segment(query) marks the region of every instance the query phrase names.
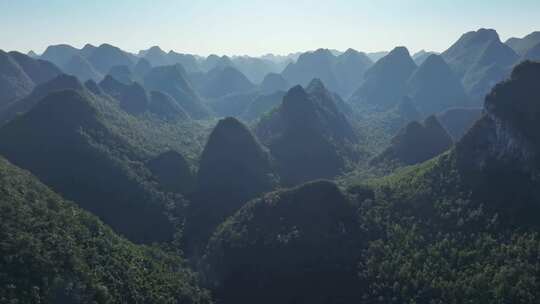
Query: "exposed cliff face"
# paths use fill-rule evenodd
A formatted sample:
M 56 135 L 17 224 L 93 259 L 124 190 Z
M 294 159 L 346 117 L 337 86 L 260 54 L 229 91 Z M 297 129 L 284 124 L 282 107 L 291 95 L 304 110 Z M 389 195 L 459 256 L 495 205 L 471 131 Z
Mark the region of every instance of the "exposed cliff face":
M 495 162 L 501 164 L 510 164 L 516 169 L 530 173 L 538 172 L 538 151 L 531 142 L 524 137 L 513 125 L 488 111 L 474 126 L 469 133 L 466 134 L 458 146 L 460 151 L 465 152 L 467 159 L 466 163 L 472 168 L 479 170 L 484 170 Z
M 464 155 L 470 158 L 471 165 L 477 168 L 484 168 L 494 161 L 500 164 L 511 164 L 512 168 L 536 175 L 539 171 L 540 137 L 538 130 L 540 123 L 540 63 L 524 62 L 515 68 L 510 79 L 497 85 L 491 93 L 487 96 L 485 104 L 485 114 L 473 128 L 464 137 L 459 146 Z

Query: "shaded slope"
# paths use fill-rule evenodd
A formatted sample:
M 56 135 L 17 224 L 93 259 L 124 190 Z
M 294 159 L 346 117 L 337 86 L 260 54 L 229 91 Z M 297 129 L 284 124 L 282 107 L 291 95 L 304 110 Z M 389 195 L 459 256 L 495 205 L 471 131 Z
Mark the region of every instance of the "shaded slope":
M 113 66 L 120 65 L 124 65 L 130 67 L 133 65 L 133 61 L 127 53 L 116 47 L 108 44 L 103 44 L 96 48 L 88 55 L 87 59 L 92 65 L 96 70 L 105 75 Z
M 13 101 L 30 93 L 34 85 L 33 81 L 31 79 L 11 56 L 7 53 L 0 50 L 0 107 L 5 106 Z
M 292 189 L 270 193 L 249 203 L 221 226 L 211 240 L 204 261 L 208 266 L 205 270 L 206 282 L 214 291 L 216 298 L 224 302 L 245 303 L 323 303 L 360 300 L 356 271 L 349 266 L 355 264 L 357 259 L 355 242 L 358 242 L 359 225 L 356 220 L 354 207 L 332 182 L 317 181 Z
M 197 180 L 197 192 L 193 198 L 194 202 L 191 208 L 186 232 L 188 248 L 195 252 L 200 246 L 205 244 L 215 227 L 227 217 L 231 215 L 250 199 L 264 192 L 272 190 L 277 184 L 277 179 L 274 174 L 269 154 L 258 142 L 248 128 L 234 118 L 227 118 L 220 120 L 210 135 L 201 156 Z
M 491 29 L 480 29 L 477 31 L 473 31 L 463 34 L 449 49 L 442 53 L 444 59 L 461 78 L 466 91 L 479 107 L 485 96 L 495 84 L 499 82 L 509 75 L 511 66 L 518 60 L 518 55 L 509 47 L 501 42 L 496 31 Z
M 30 94 L 7 107 L 4 111 L 0 113 L 0 126 L 15 118 L 18 115 L 24 114 L 32 109 L 38 102 L 49 94 L 56 91 L 67 89 L 81 90 L 84 87 L 76 77 L 62 74 L 47 82 L 41 84 L 35 87 Z
M 399 165 L 411 165 L 426 161 L 442 153 L 450 148 L 453 143 L 452 139 L 445 129 L 441 125 L 435 116 L 430 116 L 421 124 L 415 121 L 410 123 L 397 134 L 392 140 L 391 146 L 384 151 L 370 162 L 375 165 L 383 163 L 395 163 Z
M 181 66 L 177 65 L 167 66 L 154 67 L 145 75 L 144 80 L 145 87 L 149 88 L 151 90 L 160 91 L 168 94 L 173 97 L 180 106 L 189 113 L 192 118 L 197 119 L 207 118 L 210 114 L 208 109 L 203 103 L 199 95 L 195 92 L 190 84 L 185 77 L 185 72 Z
M 425 116 L 437 113 L 453 107 L 466 106 L 468 103 L 468 97 L 459 79 L 449 67 L 441 56 L 437 55 L 430 55 L 418 68 L 411 76 L 407 83 L 407 90 L 409 95 L 415 103 L 417 109 Z
M 368 109 L 383 110 L 387 110 L 398 103 L 406 91 L 406 83 L 409 78 L 417 67 L 405 47 L 397 47 L 384 57 L 379 60 L 370 68 L 366 72 L 363 81 L 350 99 L 350 101 Z
M 68 74 L 74 75 L 83 81 L 90 80 L 98 81 L 102 79 L 102 74 L 96 70 L 94 68 L 85 58 L 79 55 L 74 55 L 63 67 L 63 71 Z
M 200 90 L 200 91 L 205 97 L 214 98 L 222 97 L 232 93 L 239 93 L 248 91 L 254 88 L 254 84 L 250 82 L 245 75 L 233 67 L 228 66 L 223 68 L 217 67 L 208 72 L 205 76 L 205 80 Z
M 61 44 L 55 45 L 48 46 L 44 52 L 40 57 L 40 58 L 51 62 L 58 66 L 62 67 L 74 56 L 78 54 L 80 50 L 69 45 L 65 44 Z
M 282 182 L 286 185 L 295 184 L 314 179 L 332 177 L 340 173 L 345 167 L 347 158 L 354 158 L 354 153 L 351 146 L 357 139 L 351 126 L 342 112 L 338 109 L 332 94 L 327 91 L 319 80 L 314 80 L 306 90 L 299 86 L 294 87 L 288 91 L 279 107 L 261 119 L 256 128 L 256 132 L 259 137 L 270 149 L 275 159 Z
M 438 114 L 437 118 L 445 128 L 455 141 L 459 140 L 474 124 L 482 115 L 482 108 L 453 108 L 455 109 L 450 109 Z
M 282 75 L 275 73 L 268 73 L 264 78 L 259 87 L 259 90 L 265 93 L 273 93 L 276 91 L 285 91 L 289 89 L 290 88 L 290 84 L 284 79 Z
M 517 38 L 513 37 L 508 39 L 505 43 L 505 44 L 509 46 L 518 54 L 522 56 L 528 52 L 531 48 L 540 43 L 540 31 L 536 31 L 529 34 L 522 38 Z
M 87 91 L 64 90 L 50 93 L 26 114 L 12 121 L 0 130 L 0 153 L 17 165 L 32 172 L 46 184 L 69 199 L 73 199 L 82 207 L 94 213 L 118 232 L 137 242 L 147 242 L 171 240 L 176 228 L 170 218 L 178 199 L 156 192 L 147 178 L 148 173 L 138 162 L 141 157 L 140 152 L 129 144 L 110 127 L 115 123 L 107 120 L 123 121 L 124 117 L 108 104 Z
M 170 150 L 163 153 L 148 161 L 147 165 L 151 172 L 158 180 L 160 185 L 165 191 L 186 194 L 192 192 L 195 186 L 195 177 L 189 165 L 184 157 L 178 152 Z
M 335 56 L 327 49 L 319 49 L 312 52 L 307 52 L 300 55 L 296 62 L 290 64 L 283 70 L 282 75 L 291 85 L 296 85 L 307 86 L 313 78 L 320 78 L 332 91 L 339 91 L 339 87 L 335 72 L 333 70 L 333 65 L 335 61 Z
M 119 81 L 125 84 L 131 84 L 134 80 L 134 76 L 131 70 L 128 66 L 122 65 L 115 65 L 108 71 L 108 75 L 110 75 Z
M 14 103 L 19 99 L 29 94 L 35 86 L 44 82 L 48 81 L 57 76 L 61 73 L 58 67 L 49 62 L 43 60 L 35 59 L 21 53 L 15 52 L 11 52 L 7 53 L 0 50 L 0 114 L 3 110 L 3 108 Z
M 155 248 L 136 246 L 115 234 L 93 215 L 80 209 L 73 203 L 66 201 L 49 189 L 27 172 L 19 169 L 0 157 L 0 210 L 0 253 L 3 258 L 0 262 L 0 301 L 8 303 L 106 303 L 135 302 L 155 303 L 159 302 L 210 303 L 208 293 L 198 287 L 193 275 L 181 266 L 182 262 L 180 258 L 167 254 Z
M 337 57 L 334 67 L 336 77 L 340 85 L 340 91 L 336 91 L 344 98 L 348 98 L 361 84 L 365 73 L 373 64 L 373 63 L 366 54 L 352 49 L 349 49 Z

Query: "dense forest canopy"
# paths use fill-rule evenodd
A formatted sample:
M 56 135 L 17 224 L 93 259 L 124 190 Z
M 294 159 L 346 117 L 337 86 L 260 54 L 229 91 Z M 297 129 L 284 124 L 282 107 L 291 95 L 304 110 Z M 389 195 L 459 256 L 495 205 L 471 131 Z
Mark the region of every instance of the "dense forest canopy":
M 164 50 L 157 45 L 134 54 L 110 43 L 79 48 L 64 44 L 50 45 L 42 54 L 0 51 L 0 303 L 218 303 L 222 304 L 281 303 L 285 304 L 372 303 L 538 303 L 540 295 L 540 61 L 540 34 L 536 33 L 502 42 L 494 29 L 466 32 L 443 52 L 423 51 L 412 53 L 404 46 L 376 53 L 348 50 L 319 49 L 287 55 L 243 56 L 197 55 Z

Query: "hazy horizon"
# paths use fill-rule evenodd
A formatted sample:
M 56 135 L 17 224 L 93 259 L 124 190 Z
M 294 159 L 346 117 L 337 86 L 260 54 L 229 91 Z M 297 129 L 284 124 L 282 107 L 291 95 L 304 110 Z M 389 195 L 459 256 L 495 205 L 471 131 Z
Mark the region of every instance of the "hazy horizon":
M 210 54 L 262 56 L 269 53 L 279 55 L 324 48 L 343 51 L 350 48 L 366 52 L 387 51 L 398 45 L 406 46 L 412 54 L 422 49 L 440 52 L 445 50 L 465 32 L 482 28 L 494 28 L 504 41 L 511 37 L 522 37 L 539 28 L 530 27 L 529 20 L 540 20 L 540 1 L 521 1 L 519 6 L 510 1 L 491 1 L 483 0 L 472 3 L 462 0 L 433 2 L 422 0 L 410 1 L 406 4 L 395 1 L 354 1 L 340 0 L 329 3 L 318 1 L 298 1 L 291 3 L 280 0 L 271 2 L 235 0 L 224 3 L 206 0 L 195 3 L 163 0 L 150 2 L 121 0 L 113 3 L 102 0 L 82 3 L 63 0 L 41 1 L 0 2 L 0 24 L 5 30 L 0 33 L 1 48 L 5 50 L 34 51 L 40 55 L 48 45 L 67 44 L 80 48 L 87 43 L 96 45 L 108 43 L 134 53 L 158 44 L 165 51 L 171 50 L 205 56 Z

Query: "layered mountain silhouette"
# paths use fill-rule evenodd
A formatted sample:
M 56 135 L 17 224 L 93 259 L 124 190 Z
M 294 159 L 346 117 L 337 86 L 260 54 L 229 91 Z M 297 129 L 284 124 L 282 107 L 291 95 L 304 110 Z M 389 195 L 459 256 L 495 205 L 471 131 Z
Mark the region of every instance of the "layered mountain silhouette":
M 244 111 L 240 117 L 248 121 L 252 121 L 258 119 L 263 115 L 269 112 L 280 105 L 283 98 L 286 93 L 285 91 L 275 91 L 274 93 L 268 94 L 259 94 L 252 100 Z
M 207 253 L 204 258 L 206 283 L 213 288 L 216 297 L 227 302 L 256 303 L 322 303 L 341 299 L 360 300 L 356 271 L 349 266 L 355 264 L 356 255 L 350 253 L 356 251 L 359 229 L 354 207 L 336 185 L 327 181 L 316 181 L 292 189 L 270 193 L 249 203 L 224 223 L 210 241 Z
M 35 87 L 30 94 L 7 107 L 0 114 L 0 126 L 15 118 L 19 115 L 24 114 L 29 111 L 48 95 L 53 92 L 68 89 L 79 90 L 83 90 L 83 85 L 76 77 L 68 75 L 61 74 L 56 77 Z
M 90 80 L 99 81 L 115 66 L 127 66 L 131 68 L 135 61 L 135 56 L 109 44 L 103 44 L 97 47 L 87 43 L 82 49 L 78 49 L 69 45 L 62 44 L 49 46 L 39 58 L 52 62 L 61 68 L 63 72 L 76 76 L 82 81 Z
M 405 93 L 407 81 L 417 67 L 413 60 L 410 56 L 408 50 L 404 47 L 396 47 L 387 55 L 379 60 L 370 68 L 366 72 L 363 81 L 360 86 L 351 97 L 350 101 L 359 105 L 365 108 L 379 110 L 387 110 L 397 104 Z
M 332 91 L 338 92 L 343 96 L 348 96 L 359 84 L 365 72 L 372 64 L 371 60 L 364 54 L 351 49 L 336 57 L 329 49 L 319 49 L 315 51 L 303 53 L 296 62 L 289 64 L 282 73 L 283 77 L 292 85 L 298 85 L 307 86 L 312 79 L 317 78 L 321 80 Z
M 466 91 L 479 107 L 485 96 L 495 84 L 504 79 L 509 74 L 511 67 L 518 59 L 518 55 L 508 46 L 501 42 L 496 31 L 491 29 L 480 29 L 477 31 L 473 31 L 463 34 L 449 49 L 442 53 L 443 57 L 461 79 Z
M 3 107 L 4 106 L 29 93 L 32 89 L 34 85 L 32 81 L 19 64 L 6 52 L 0 51 L 0 60 L 1 72 L 2 72 L 0 80 L 0 101 Z
M 210 114 L 208 108 L 203 103 L 197 92 L 195 92 L 191 85 L 185 77 L 185 72 L 180 65 L 172 65 L 170 66 L 161 66 L 152 68 L 144 77 L 144 83 L 145 87 L 151 90 L 160 91 L 168 94 L 174 98 L 175 100 L 192 118 L 196 119 L 207 118 Z
M 133 74 L 131 70 L 128 66 L 122 65 L 115 65 L 109 70 L 108 74 L 117 80 L 125 84 L 130 84 L 135 80 Z
M 455 141 L 458 141 L 474 124 L 482 115 L 482 108 L 453 108 L 445 111 L 441 113 L 437 114 L 437 118 L 445 128 Z
M 173 198 L 161 194 L 146 180 L 147 170 L 136 163 L 142 161 L 143 155 L 138 148 L 131 146 L 117 130 L 122 126 L 126 129 L 130 129 L 128 119 L 106 101 L 83 89 L 55 91 L 38 102 L 28 113 L 12 121 L 0 129 L 0 153 L 17 165 L 30 171 L 46 184 L 69 199 L 76 201 L 81 207 L 94 213 L 115 230 L 133 241 L 148 242 L 171 240 L 175 231 L 175 224 L 170 220 L 176 204 Z
M 364 53 L 352 49 L 348 49 L 342 54 L 337 57 L 334 67 L 335 73 L 340 86 L 339 94 L 345 98 L 349 97 L 358 87 L 362 81 L 365 73 L 373 64 L 372 60 Z
M 149 109 L 150 99 L 145 89 L 144 89 L 139 83 L 135 82 L 125 86 L 122 90 L 119 96 L 120 106 L 123 110 L 129 113 L 135 114 L 139 114 L 144 112 Z
M 158 91 L 150 91 L 150 98 L 149 111 L 155 114 L 159 117 L 169 121 L 190 121 L 191 117 L 175 100 L 173 97 L 165 93 Z
M 437 55 L 437 53 L 435 52 L 421 50 L 417 52 L 412 56 L 412 57 L 416 64 L 419 66 L 431 55 Z
M 189 72 L 193 72 L 200 71 L 199 63 L 198 59 L 195 55 L 178 53 L 173 51 L 169 51 L 168 56 L 173 64 L 180 64 Z
M 173 51 L 166 52 L 162 50 L 159 46 L 154 46 L 146 50 L 139 52 L 139 56 L 143 59 L 147 61 L 153 66 L 158 66 L 180 64 L 188 71 L 191 72 L 200 71 L 199 65 L 195 56 L 189 54 L 185 54 L 177 53 Z
M 539 43 L 528 49 L 523 55 L 521 59 L 522 60 L 540 61 L 540 41 Z
M 202 84 L 199 89 L 202 95 L 209 98 L 216 98 L 225 96 L 229 94 L 245 92 L 254 89 L 255 85 L 249 81 L 247 77 L 235 68 L 230 66 L 224 67 L 217 67 L 209 71 L 205 76 Z
M 101 73 L 96 70 L 88 61 L 86 58 L 78 54 L 72 56 L 70 60 L 62 66 L 62 70 L 66 73 L 77 77 L 83 81 L 89 80 L 100 81 L 103 77 Z
M 296 85 L 307 86 L 314 77 L 322 80 L 327 86 L 333 90 L 339 89 L 338 82 L 334 71 L 333 70 L 333 64 L 335 60 L 335 56 L 327 49 L 319 49 L 313 52 L 307 52 L 300 55 L 296 62 L 289 64 L 282 73 L 283 77 L 292 85 Z
M 387 55 L 388 55 L 389 51 L 380 51 L 376 52 L 370 52 L 365 54 L 374 62 L 376 62 L 380 59 Z
M 290 88 L 290 84 L 285 80 L 281 74 L 274 73 L 270 73 L 265 76 L 263 80 L 259 86 L 259 90 L 265 93 L 273 93 L 277 91 L 286 91 Z
M 43 60 L 35 59 L 21 53 L 15 52 L 11 52 L 7 53 L 0 50 L 0 115 L 3 109 L 15 102 L 19 99 L 29 94 L 36 86 L 53 78 L 59 75 L 61 72 L 57 67 L 49 62 Z
M 40 57 L 41 59 L 49 61 L 60 67 L 65 66 L 74 56 L 79 54 L 80 50 L 72 46 L 65 44 L 61 44 L 55 45 L 48 46 L 44 52 Z
M 267 59 L 247 56 L 236 56 L 231 59 L 233 63 L 234 67 L 238 69 L 242 73 L 252 82 L 257 84 L 262 82 L 265 76 L 270 73 L 278 73 L 282 71 L 282 68 L 276 63 L 272 61 Z
M 27 57 L 28 56 L 32 58 L 37 59 L 39 58 L 39 55 L 32 50 L 31 50 L 27 53 Z
M 415 104 L 417 109 L 426 116 L 443 111 L 449 108 L 468 106 L 468 98 L 462 85 L 459 78 L 454 73 L 441 56 L 437 55 L 429 55 L 411 76 L 407 83 L 407 92 Z
M 147 50 L 140 52 L 139 56 L 140 55 L 146 60 L 153 66 L 172 65 L 172 61 L 168 58 L 168 54 L 162 50 L 159 46 L 153 46 Z
M 328 178 L 338 175 L 346 166 L 346 155 L 350 152 L 347 147 L 356 141 L 356 135 L 344 114 L 338 109 L 333 95 L 328 92 L 320 80 L 313 80 L 306 90 L 299 86 L 291 88 L 284 97 L 280 106 L 262 119 L 256 127 L 257 134 L 270 149 L 272 154 L 275 158 L 280 176 L 284 185 L 292 185 L 319 178 Z
M 540 43 L 540 31 L 536 31 L 529 34 L 522 38 L 517 38 L 513 37 L 508 39 L 505 44 L 512 48 L 516 53 L 522 56 L 526 54 L 529 50 Z
M 128 54 L 117 47 L 113 46 L 109 44 L 103 44 L 96 48 L 88 55 L 87 59 L 94 67 L 98 71 L 103 74 L 105 74 L 114 66 L 120 65 L 124 65 L 130 67 L 134 64 L 133 60 Z
M 141 85 L 137 82 L 133 82 L 129 84 L 122 83 L 108 74 L 99 85 L 101 90 L 118 101 L 119 107 L 126 112 L 135 115 L 141 115 L 147 113 L 151 113 L 164 120 L 169 121 L 189 120 L 190 116 L 186 112 L 170 95 L 159 91 L 153 91 L 149 92 Z
M 392 140 L 391 146 L 371 161 L 372 164 L 378 164 L 388 162 L 400 165 L 411 165 L 426 161 L 442 153 L 450 148 L 453 144 L 453 140 L 444 128 L 439 122 L 435 116 L 429 116 L 422 124 L 418 122 L 411 122 L 396 135 Z
M 215 68 L 222 69 L 226 67 L 233 67 L 234 65 L 230 58 L 227 56 L 220 56 L 213 54 L 212 54 L 200 61 L 200 67 L 203 72 L 208 72 Z
M 142 58 L 137 61 L 137 62 L 133 68 L 133 76 L 136 80 L 141 81 L 143 80 L 145 75 L 151 70 L 152 66 L 149 61 L 143 58 Z
M 216 116 L 222 117 L 226 117 L 230 116 L 233 117 L 240 118 L 253 101 L 259 97 L 260 93 L 257 91 L 249 91 L 251 92 L 237 93 L 233 93 L 217 98 L 209 100 L 208 105 Z

